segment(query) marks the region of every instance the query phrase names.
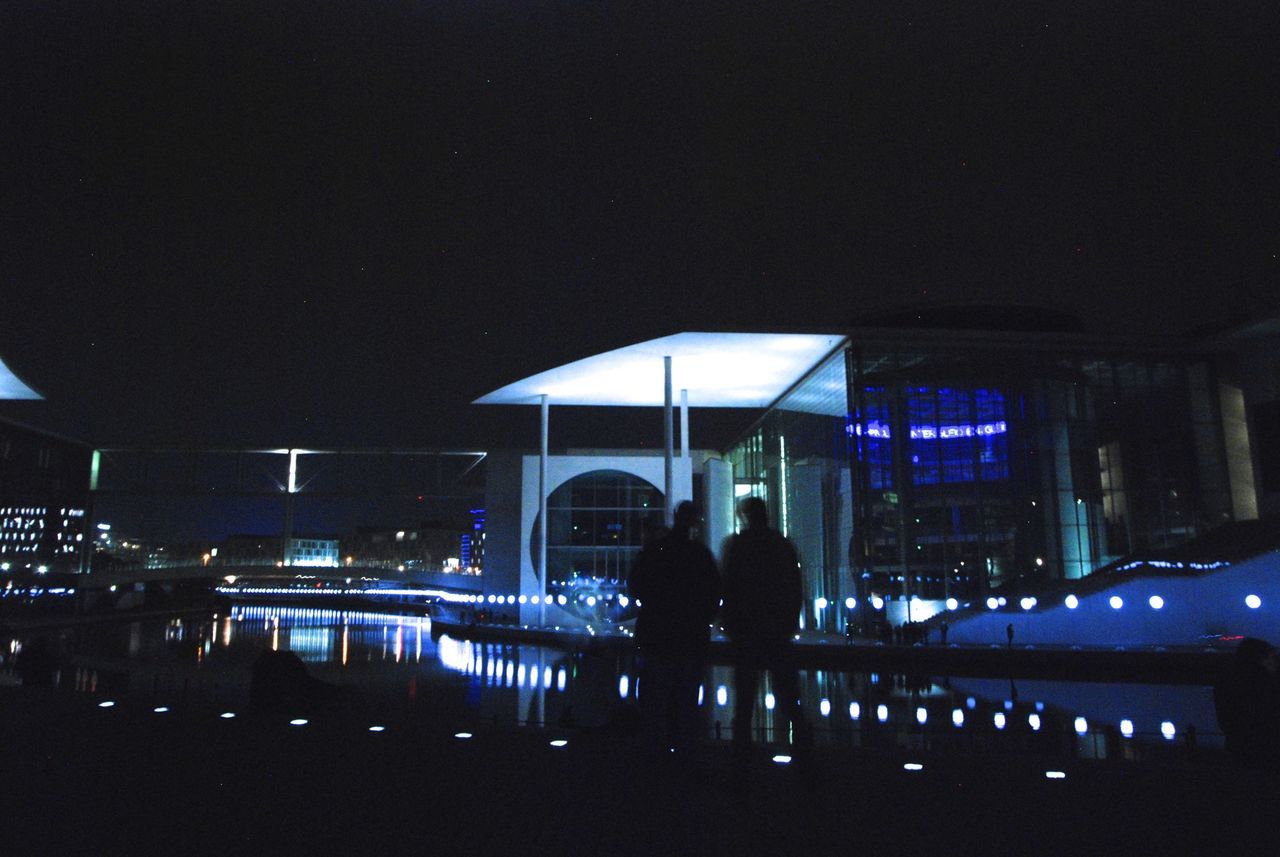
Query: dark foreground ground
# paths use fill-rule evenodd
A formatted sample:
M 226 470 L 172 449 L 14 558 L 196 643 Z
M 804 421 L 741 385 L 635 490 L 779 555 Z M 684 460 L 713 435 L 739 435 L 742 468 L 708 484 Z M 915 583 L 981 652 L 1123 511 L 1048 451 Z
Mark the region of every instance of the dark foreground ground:
M 1192 854 L 1279 854 L 1275 782 L 1236 768 L 1219 756 L 1156 763 L 1089 762 L 1051 763 L 1033 755 L 938 757 L 908 751 L 828 749 L 809 767 L 773 764 L 767 747 L 745 767 L 734 763 L 724 745 L 713 745 L 694 767 L 655 767 L 639 760 L 630 741 L 619 734 L 541 731 L 404 720 L 370 733 L 368 717 L 339 717 L 290 727 L 287 717 L 222 719 L 209 710 L 158 714 L 125 701 L 100 709 L 101 696 L 0 687 L 0 854 L 589 854 L 866 854 Z M 1066 779 L 1049 780 L 1045 769 L 1063 770 Z M 924 764 L 922 772 L 903 770 L 907 760 Z M 469 740 L 453 737 L 462 728 L 475 733 Z M 569 740 L 561 749 L 548 745 L 555 737 Z

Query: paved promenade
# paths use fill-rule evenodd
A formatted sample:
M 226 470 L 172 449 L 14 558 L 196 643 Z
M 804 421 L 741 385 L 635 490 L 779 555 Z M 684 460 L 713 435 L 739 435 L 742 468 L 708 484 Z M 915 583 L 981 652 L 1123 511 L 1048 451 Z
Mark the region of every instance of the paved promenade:
M 218 711 L 154 711 L 122 699 L 106 709 L 100 696 L 0 687 L 0 734 L 4 743 L 4 823 L 0 825 L 0 854 L 562 854 L 566 855 L 783 854 L 1274 854 L 1276 781 L 1239 769 L 1217 754 L 1153 763 L 1049 761 L 1034 755 L 936 756 L 898 749 L 825 748 L 809 765 L 771 761 L 784 747 L 763 748 L 744 766 L 715 744 L 690 765 L 641 755 L 630 737 L 619 733 L 528 730 L 410 718 L 372 723 L 367 715 L 290 725 L 286 718 L 220 717 Z

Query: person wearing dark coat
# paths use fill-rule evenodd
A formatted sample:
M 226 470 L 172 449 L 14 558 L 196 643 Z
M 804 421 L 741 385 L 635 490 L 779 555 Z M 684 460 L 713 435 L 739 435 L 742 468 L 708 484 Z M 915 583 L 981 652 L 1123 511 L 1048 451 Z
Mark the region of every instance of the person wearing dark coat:
M 1228 751 L 1252 767 L 1280 771 L 1280 655 L 1274 647 L 1261 639 L 1246 638 L 1238 645 L 1231 665 L 1214 688 L 1215 711 Z
M 696 744 L 700 733 L 698 725 L 698 688 L 703 674 L 710 637 L 710 625 L 719 606 L 720 582 L 715 562 L 708 548 L 692 536 L 701 516 L 692 502 L 679 503 L 671 530 L 645 547 L 633 568 L 627 588 L 639 607 L 636 634 L 641 660 L 639 695 L 648 733 L 663 749 L 688 750 Z
M 769 525 L 767 507 L 761 498 L 747 497 L 739 504 L 738 513 L 744 528 L 726 542 L 724 554 L 724 588 L 723 625 L 733 647 L 735 694 L 733 726 L 733 742 L 737 753 L 745 753 L 751 745 L 751 724 L 761 673 L 767 669 L 772 674 L 779 714 L 790 721 L 798 744 L 805 745 L 810 738 L 800 708 L 797 669 L 792 645 L 803 600 L 803 589 L 798 555 L 792 543 Z

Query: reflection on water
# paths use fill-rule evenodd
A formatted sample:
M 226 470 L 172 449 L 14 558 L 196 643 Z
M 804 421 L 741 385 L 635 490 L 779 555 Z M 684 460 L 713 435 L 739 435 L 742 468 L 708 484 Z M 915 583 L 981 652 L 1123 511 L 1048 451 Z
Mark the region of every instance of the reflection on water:
M 432 635 L 429 617 L 383 613 L 245 605 L 201 622 L 184 619 L 71 629 L 57 639 L 63 687 L 81 691 L 139 695 L 150 704 L 210 705 L 230 709 L 245 705 L 252 662 L 264 648 L 295 651 L 316 678 L 351 688 L 380 710 L 498 722 L 596 727 L 625 721 L 643 691 L 632 653 L 603 650 L 573 654 L 534 646 L 469 641 Z M 1133 758 L 1220 746 L 1209 687 L 931 677 L 814 670 L 801 672 L 802 706 L 819 742 L 852 747 L 980 752 L 1026 752 L 1082 758 Z M 708 734 L 729 738 L 735 692 L 731 667 L 709 667 L 698 695 Z M 763 678 L 755 704 L 757 739 L 785 742 L 787 735 L 770 677 Z M 26 641 L 19 638 L 2 641 L 7 670 Z

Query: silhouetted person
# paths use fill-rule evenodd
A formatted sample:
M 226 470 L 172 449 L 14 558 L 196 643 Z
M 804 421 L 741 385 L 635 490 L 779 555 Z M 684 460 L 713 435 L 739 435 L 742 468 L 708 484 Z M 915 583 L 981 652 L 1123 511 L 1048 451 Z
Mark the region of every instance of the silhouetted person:
M 809 734 L 800 709 L 798 680 L 792 643 L 796 631 L 803 595 L 799 558 L 791 542 L 769 526 L 766 506 L 761 498 L 747 497 L 739 504 L 738 514 L 745 527 L 727 541 L 724 556 L 724 627 L 732 643 L 735 671 L 735 694 L 733 740 L 737 752 L 744 755 L 751 743 L 751 722 L 761 671 L 768 669 L 772 674 L 779 713 L 790 720 L 801 747 L 809 742 Z
M 1227 750 L 1250 765 L 1280 771 L 1280 656 L 1274 647 L 1260 639 L 1246 638 L 1238 645 L 1231 665 L 1213 690 L 1217 720 L 1225 738 Z
M 1010 622 L 1006 627 L 1007 647 L 1011 649 L 1014 639 L 1014 626 Z
M 719 606 L 720 582 L 714 559 L 706 546 L 694 539 L 693 531 L 701 518 L 693 503 L 686 501 L 678 504 L 672 529 L 643 548 L 628 582 L 630 596 L 639 603 L 636 637 L 641 657 L 641 705 L 649 732 L 664 748 L 689 749 L 698 739 L 697 697 L 710 640 L 710 624 Z
M 940 629 L 940 644 L 944 646 L 947 644 L 947 637 L 949 629 L 949 625 L 947 621 L 943 620 L 940 624 L 939 631 Z

